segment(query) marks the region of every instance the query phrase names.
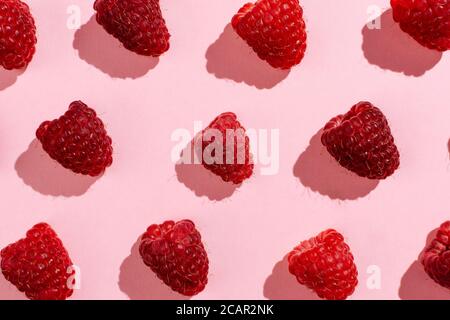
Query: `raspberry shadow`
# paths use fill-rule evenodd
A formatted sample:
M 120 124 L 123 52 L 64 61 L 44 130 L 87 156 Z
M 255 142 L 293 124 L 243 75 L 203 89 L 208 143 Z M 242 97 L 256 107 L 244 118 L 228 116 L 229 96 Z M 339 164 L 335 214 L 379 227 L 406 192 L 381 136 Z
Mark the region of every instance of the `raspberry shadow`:
M 219 79 L 228 79 L 240 83 L 242 82 L 250 86 L 253 86 L 259 89 L 268 89 L 272 88 L 285 79 L 289 75 L 290 70 L 281 70 L 273 68 L 266 62 L 259 58 L 255 52 L 248 46 L 244 40 L 239 37 L 230 24 L 225 27 L 223 32 L 215 42 L 207 49 L 206 56 L 207 63 L 206 67 L 208 72 Z
M 71 197 L 72 196 L 80 196 L 86 193 L 87 191 L 100 177 L 94 177 L 77 174 L 63 167 L 49 156 L 43 149 L 41 143 L 36 139 L 31 143 L 26 151 L 20 155 L 16 162 L 15 167 L 17 174 L 23 181 L 27 185 L 31 187 L 36 191 L 44 195 Z
M 322 145 L 321 141 L 322 129 L 310 139 L 310 144 L 307 148 L 299 157 L 293 169 L 294 176 L 298 178 L 303 185 L 313 191 L 329 197 L 330 199 L 349 200 L 354 200 L 367 195 L 379 185 L 379 180 L 372 180 L 361 177 L 350 171 L 340 166 L 338 162 L 327 152 L 326 148 Z
M 265 281 L 263 295 L 270 300 L 320 300 L 318 296 L 311 290 L 299 283 L 293 275 L 289 273 L 288 264 L 288 255 L 287 255 L 274 266 L 272 273 Z
M 201 164 L 195 164 L 193 156 L 192 155 L 190 164 L 182 163 L 183 155 L 190 150 L 189 154 L 194 155 L 195 151 L 194 145 L 195 137 L 185 148 L 180 155 L 180 160 L 176 163 L 175 168 L 178 181 L 182 183 L 196 194 L 196 196 L 201 197 L 205 196 L 210 200 L 220 201 L 233 195 L 233 194 L 241 185 L 236 185 L 230 182 L 225 182 L 218 176 L 209 171 Z
M 3 275 L 0 275 L 0 300 L 28 300 L 25 295 L 25 294 L 21 292 L 13 285 L 4 278 Z
M 95 16 L 92 16 L 88 22 L 80 27 L 75 33 L 73 44 L 74 49 L 78 51 L 80 58 L 105 73 L 114 78 L 131 78 L 133 79 L 141 77 L 157 66 L 159 58 L 143 56 L 137 54 L 124 48 L 120 41 L 115 38 L 104 30 L 103 27 L 96 22 Z
M 447 144 L 447 148 L 449 153 L 449 159 L 450 157 L 450 138 Z
M 0 91 L 6 89 L 14 84 L 17 80 L 20 75 L 24 73 L 25 69 L 15 70 L 7 70 L 1 67 L 0 68 Z
M 120 269 L 119 281 L 118 283 L 120 290 L 126 294 L 131 300 L 187 300 L 191 297 L 184 296 L 173 291 L 160 280 L 157 277 L 150 268 L 145 265 L 139 253 L 140 237 L 139 237 L 132 247 L 130 255 L 122 262 Z
M 401 280 L 399 291 L 399 297 L 404 300 L 450 300 L 450 290 L 442 287 L 427 275 L 421 262 L 420 261 L 423 254 L 426 248 L 433 240 L 435 238 L 439 228 L 437 228 L 429 233 L 427 237 L 426 244 L 416 261 L 414 261 L 403 276 Z
M 365 57 L 370 64 L 376 65 L 383 69 L 389 70 L 394 72 L 403 73 L 408 76 L 413 76 L 417 77 L 421 76 L 434 67 L 441 59 L 443 53 L 433 50 L 431 50 L 422 46 L 406 33 L 402 31 L 400 27 L 393 19 L 393 14 L 390 8 L 378 18 L 381 24 L 381 29 L 369 29 L 366 24 L 362 30 L 363 41 L 362 48 Z

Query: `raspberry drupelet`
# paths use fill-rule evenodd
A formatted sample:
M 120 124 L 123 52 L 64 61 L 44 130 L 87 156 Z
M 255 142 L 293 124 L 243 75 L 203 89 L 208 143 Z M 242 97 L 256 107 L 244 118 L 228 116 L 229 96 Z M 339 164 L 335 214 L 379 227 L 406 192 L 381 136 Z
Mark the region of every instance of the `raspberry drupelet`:
M 391 0 L 391 5 L 393 12 L 393 17 L 403 31 L 407 33 L 422 45 L 431 49 L 441 51 L 445 51 L 450 49 L 450 0 Z
M 352 107 L 350 111 L 343 115 L 340 115 L 330 120 L 323 129 L 323 133 L 321 139 L 322 143 L 327 149 L 330 154 L 344 167 L 360 176 L 372 179 L 384 179 L 392 175 L 399 166 L 400 162 L 400 156 L 386 118 L 380 110 L 368 102 L 360 102 Z
M 74 290 L 69 286 L 74 284 L 72 277 L 74 273 L 72 266 L 72 262 L 66 250 L 54 230 L 47 223 L 41 223 L 36 225 L 27 232 L 26 237 L 8 246 L 1 251 L 1 270 L 6 279 L 14 285 L 30 299 L 37 300 L 64 300 L 71 296 Z
M 42 144 L 43 148 L 50 156 L 64 167 L 71 170 L 76 173 L 93 176 L 100 176 L 112 163 L 112 152 L 113 154 L 112 141 L 105 129 L 102 120 L 98 118 L 96 112 L 81 101 L 75 101 L 70 104 L 69 109 L 64 115 L 57 119 L 43 122 L 37 130 L 36 135 L 38 139 Z
M 204 167 L 213 173 L 221 177 L 223 181 L 232 183 L 237 185 L 250 178 L 253 173 L 254 166 L 252 156 L 250 152 L 250 142 L 245 129 L 237 119 L 237 116 L 231 112 L 225 112 L 216 117 L 202 132 L 196 139 L 201 139 L 200 143 L 196 142 L 196 146 L 201 145 L 201 151 L 197 146 L 196 151 L 200 156 Z
M 107 32 L 116 38 L 129 50 L 141 55 L 158 57 L 169 49 L 169 40 L 170 36 L 164 19 L 161 12 L 159 0 L 96 0 L 94 4 L 94 8 L 97 12 L 96 17 L 97 22 L 104 27 Z
M 306 50 L 306 43 L 307 37 L 305 23 L 303 19 L 303 10 L 298 1 L 299 0 L 259 0 L 254 3 L 248 3 L 244 5 L 232 19 L 232 26 L 239 36 L 246 41 L 249 46 L 255 51 L 260 58 L 268 62 L 272 67 L 282 69 L 289 69 L 302 61 Z
M 437 283 L 445 288 L 450 289 L 450 221 L 447 221 L 441 225 L 435 238 L 426 249 L 422 257 L 422 263 L 427 274 Z
M 2 0 L 0 3 L 0 65 L 7 70 L 25 68 L 33 58 L 35 51 L 35 47 L 37 40 L 35 22 L 33 17 L 27 4 L 19 0 Z
M 178 222 L 171 221 L 167 221 L 159 225 L 156 224 L 149 226 L 147 230 L 142 237 L 139 250 L 144 263 L 167 285 L 174 291 L 187 296 L 193 296 L 203 291 L 208 281 L 208 277 L 209 261 L 200 234 L 191 220 L 183 220 Z
M 288 259 L 290 273 L 294 275 L 299 283 L 306 286 L 316 292 L 320 298 L 331 300 L 344 300 L 353 293 L 358 283 L 358 274 L 354 259 L 349 247 L 344 241 L 343 235 L 333 229 L 329 229 L 310 239 L 302 242 L 289 254 Z

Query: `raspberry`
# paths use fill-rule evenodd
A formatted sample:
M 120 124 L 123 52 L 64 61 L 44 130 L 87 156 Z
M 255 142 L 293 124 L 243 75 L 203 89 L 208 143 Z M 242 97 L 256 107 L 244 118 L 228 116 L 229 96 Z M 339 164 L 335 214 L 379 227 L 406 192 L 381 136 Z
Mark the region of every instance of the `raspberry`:
M 328 122 L 325 127 L 321 139 L 323 145 L 327 147 L 328 152 L 344 167 L 360 176 L 372 179 L 384 179 L 393 174 L 395 170 L 399 167 L 400 160 L 399 153 L 395 144 L 387 121 L 385 117 L 379 109 L 368 102 L 360 102 L 352 107 L 350 111 L 344 115 L 339 115 Z
M 102 174 L 106 168 L 112 164 L 112 140 L 107 134 L 102 121 L 98 118 L 95 111 L 80 101 L 75 101 L 70 104 L 69 109 L 65 114 L 58 119 L 51 121 L 46 121 L 41 124 L 36 133 L 37 138 L 42 144 L 44 150 L 64 167 L 71 170 L 76 173 L 93 176 L 97 176 Z
M 422 257 L 422 263 L 427 274 L 437 283 L 446 288 L 450 289 L 450 220 L 441 225 L 435 238 L 426 249 Z
M 303 9 L 299 4 L 298 0 L 258 0 L 255 4 L 249 3 L 245 4 L 232 19 L 232 26 L 241 38 L 243 38 L 253 50 L 257 53 L 260 58 L 266 61 L 275 68 L 288 69 L 300 63 L 304 56 L 306 49 L 306 43 L 307 37 L 303 17 Z
M 290 273 L 294 275 L 299 283 L 308 287 L 316 292 L 320 298 L 331 300 L 344 300 L 353 293 L 358 283 L 357 278 L 358 274 L 354 259 L 349 247 L 344 241 L 343 235 L 332 229 L 329 229 L 310 239 L 302 242 L 289 253 L 288 260 Z
M 94 8 L 97 12 L 96 17 L 97 22 L 104 27 L 105 30 L 116 38 L 129 50 L 141 55 L 158 57 L 169 49 L 169 41 L 170 35 L 168 31 L 159 6 L 159 0 L 96 0 L 94 4 Z
M 393 11 L 394 20 L 399 24 L 402 30 L 411 36 L 422 45 L 431 49 L 442 51 L 450 50 L 450 0 L 391 0 L 391 4 Z
M 75 273 L 71 269 L 72 263 L 67 251 L 53 229 L 47 223 L 41 223 L 36 225 L 27 232 L 26 237 L 8 246 L 1 251 L 1 267 L 4 277 L 14 285 L 30 299 L 37 300 L 64 300 L 72 295 L 73 290 L 68 287 L 69 278 Z
M 202 292 L 207 283 L 209 263 L 207 255 L 202 242 L 200 233 L 197 231 L 193 222 L 188 220 L 183 220 L 176 223 L 173 221 L 167 221 L 160 225 L 150 225 L 142 237 L 139 250 L 144 263 L 167 285 L 173 290 L 187 296 L 192 296 Z
M 201 149 L 196 152 L 201 154 L 202 163 L 204 167 L 220 177 L 226 182 L 231 182 L 237 185 L 241 183 L 252 175 L 254 166 L 249 148 L 250 144 L 249 139 L 234 113 L 230 112 L 225 112 L 216 117 L 208 127 L 204 129 L 197 139 L 202 139 L 201 143 L 196 143 L 196 146 L 201 145 Z
M 2 0 L 0 3 L 0 65 L 9 70 L 14 69 L 20 69 L 26 67 L 31 60 L 35 52 L 35 46 L 37 41 L 36 36 L 36 29 L 34 20 L 29 9 L 28 5 L 19 0 Z

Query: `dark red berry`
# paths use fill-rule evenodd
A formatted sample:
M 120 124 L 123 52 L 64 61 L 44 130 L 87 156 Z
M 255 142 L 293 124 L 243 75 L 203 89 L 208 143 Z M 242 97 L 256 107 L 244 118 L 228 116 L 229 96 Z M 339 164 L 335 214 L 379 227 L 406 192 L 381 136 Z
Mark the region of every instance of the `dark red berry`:
M 393 174 L 395 170 L 399 167 L 400 161 L 399 153 L 396 146 L 387 121 L 384 115 L 379 109 L 368 102 L 360 102 L 352 107 L 348 113 L 336 117 L 329 121 L 324 128 L 321 139 L 323 145 L 327 147 L 328 152 L 344 167 L 360 176 L 372 179 L 384 179 Z
M 201 235 L 197 230 L 193 222 L 189 220 L 183 220 L 176 223 L 173 221 L 167 221 L 160 225 L 155 224 L 150 226 L 141 238 L 140 249 L 140 253 L 145 264 L 167 285 L 173 290 L 187 296 L 192 296 L 202 292 L 208 281 L 208 275 L 209 261 L 201 239 Z
M 305 23 L 303 19 L 303 10 L 298 1 L 299 0 L 259 0 L 254 3 L 246 3 L 232 19 L 232 25 L 240 37 L 244 39 L 248 44 L 258 55 L 262 59 L 266 61 L 275 68 L 288 69 L 295 65 L 299 64 L 303 58 L 306 50 L 306 44 L 307 36 L 305 28 Z
M 128 49 L 140 55 L 151 56 L 157 57 L 169 49 L 169 41 L 170 35 L 168 31 L 160 9 L 159 0 L 96 0 L 94 4 L 94 8 L 97 12 L 96 17 L 98 23 L 103 26 L 105 30 L 119 40 Z
M 440 51 L 445 51 L 450 49 L 450 0 L 391 0 L 394 20 L 399 23 L 402 30 L 411 36 L 423 46 Z
M 46 121 L 41 124 L 36 133 L 37 138 L 42 144 L 43 148 L 50 156 L 66 168 L 71 170 L 76 173 L 93 176 L 97 176 L 102 174 L 106 168 L 112 164 L 112 140 L 107 134 L 102 121 L 97 117 L 96 112 L 81 101 L 75 101 L 70 104 L 69 109 L 65 114 L 58 119 L 51 121 Z
M 2 272 L 6 279 L 14 285 L 30 299 L 37 300 L 63 300 L 71 296 L 73 292 L 72 288 L 74 284 L 72 277 L 74 273 L 71 260 L 61 241 L 51 227 L 45 223 L 41 223 L 36 225 L 27 232 L 26 237 L 8 246 L 1 251 L 1 266 Z
M 36 31 L 35 22 L 32 16 L 28 5 L 19 0 L 0 0 L 0 65 L 9 70 L 14 69 L 20 69 L 26 67 L 31 60 L 35 52 L 35 46 L 37 41 L 36 36 Z
M 450 289 L 450 220 L 441 225 L 435 238 L 432 242 L 426 249 L 422 257 L 422 263 L 424 266 L 426 272 L 432 279 L 445 288 Z
M 201 145 L 201 150 L 196 150 L 202 160 L 204 167 L 220 177 L 226 182 L 231 182 L 235 184 L 240 184 L 252 175 L 254 166 L 251 155 L 249 138 L 246 134 L 246 130 L 240 123 L 234 113 L 230 112 L 226 112 L 215 118 L 208 127 L 204 129 L 197 139 L 202 139 L 201 143 L 196 143 L 196 146 Z
M 310 239 L 302 242 L 288 255 L 289 269 L 290 273 L 296 277 L 299 283 L 306 286 L 316 292 L 320 298 L 331 300 L 344 300 L 353 293 L 358 283 L 358 274 L 354 259 L 349 247 L 344 241 L 343 236 L 335 230 L 329 229 Z

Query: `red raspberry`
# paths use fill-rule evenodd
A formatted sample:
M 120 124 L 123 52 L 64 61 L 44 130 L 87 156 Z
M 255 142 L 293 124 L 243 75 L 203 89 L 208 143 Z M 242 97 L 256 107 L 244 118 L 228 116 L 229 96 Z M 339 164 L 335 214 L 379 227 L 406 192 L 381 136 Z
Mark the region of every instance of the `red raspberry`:
M 245 132 L 245 128 L 241 126 L 235 114 L 231 112 L 226 112 L 215 118 L 208 127 L 204 129 L 197 139 L 202 139 L 201 143 L 196 143 L 196 146 L 201 145 L 202 149 L 196 152 L 201 155 L 202 163 L 204 167 L 220 177 L 226 182 L 231 182 L 235 184 L 240 184 L 252 175 L 254 166 L 251 153 L 249 152 L 250 144 L 249 139 Z M 221 140 L 216 141 L 216 137 Z
M 329 229 L 310 239 L 302 242 L 288 255 L 289 270 L 297 279 L 299 283 L 308 287 L 316 292 L 320 298 L 331 300 L 344 300 L 353 293 L 358 283 L 358 274 L 354 259 L 349 247 L 344 241 L 343 235 L 332 229 Z
M 9 70 L 14 69 L 20 69 L 26 67 L 31 60 L 35 52 L 35 45 L 37 41 L 36 36 L 36 29 L 34 20 L 29 9 L 28 5 L 19 0 L 2 0 L 0 3 L 0 65 Z
M 97 12 L 96 17 L 98 23 L 103 26 L 105 30 L 119 40 L 128 49 L 138 54 L 148 56 L 158 57 L 169 49 L 169 41 L 170 35 L 168 31 L 159 6 L 159 0 L 96 0 L 94 4 L 94 8 Z
M 360 176 L 372 179 L 384 179 L 393 174 L 400 164 L 399 153 L 395 144 L 387 121 L 385 117 L 379 109 L 368 102 L 360 102 L 352 107 L 350 111 L 344 115 L 339 115 L 328 122 L 325 127 L 321 139 L 323 145 L 327 147 L 329 153 L 344 167 Z
M 64 167 L 71 170 L 76 173 L 93 176 L 97 176 L 103 173 L 105 169 L 112 164 L 112 140 L 107 134 L 102 121 L 97 116 L 95 111 L 80 101 L 75 101 L 70 104 L 69 109 L 65 114 L 58 119 L 51 121 L 46 121 L 41 124 L 36 133 L 38 139 L 47 153 Z
M 1 267 L 4 277 L 14 285 L 30 299 L 37 300 L 64 300 L 72 295 L 73 291 L 68 285 L 74 272 L 71 270 L 72 262 L 66 250 L 54 230 L 47 223 L 41 223 L 36 225 L 27 232 L 26 237 L 8 246 L 1 251 Z
M 306 49 L 306 43 L 307 37 L 303 17 L 303 9 L 299 4 L 298 0 L 258 0 L 255 4 L 250 3 L 245 4 L 232 19 L 232 25 L 240 37 L 244 39 L 248 44 L 258 55 L 262 59 L 266 61 L 275 68 L 288 69 L 300 63 L 304 56 Z
M 450 220 L 441 225 L 435 238 L 432 242 L 426 249 L 423 255 L 422 260 L 426 273 L 435 281 L 443 287 L 450 289 Z
M 209 263 L 207 255 L 202 242 L 200 233 L 197 231 L 193 222 L 188 220 L 183 220 L 176 223 L 173 221 L 167 221 L 160 225 L 150 225 L 142 237 L 139 250 L 144 263 L 167 285 L 173 290 L 187 296 L 192 296 L 202 292 L 207 283 Z
M 450 0 L 391 0 L 391 4 L 393 11 L 394 20 L 399 23 L 402 30 L 411 36 L 423 46 L 440 51 L 445 51 L 450 49 Z

